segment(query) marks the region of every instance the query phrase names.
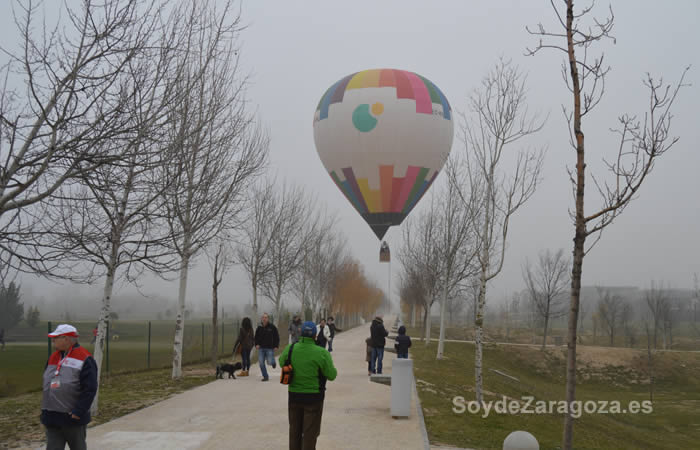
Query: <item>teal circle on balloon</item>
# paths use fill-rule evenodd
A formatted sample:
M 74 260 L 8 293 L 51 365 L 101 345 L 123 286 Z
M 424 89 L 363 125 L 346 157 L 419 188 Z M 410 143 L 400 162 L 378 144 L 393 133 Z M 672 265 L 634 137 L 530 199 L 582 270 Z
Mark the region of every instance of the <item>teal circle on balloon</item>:
M 368 132 L 372 130 L 377 126 L 378 120 L 370 114 L 370 104 L 361 104 L 354 109 L 352 116 L 352 121 L 355 127 L 361 132 Z

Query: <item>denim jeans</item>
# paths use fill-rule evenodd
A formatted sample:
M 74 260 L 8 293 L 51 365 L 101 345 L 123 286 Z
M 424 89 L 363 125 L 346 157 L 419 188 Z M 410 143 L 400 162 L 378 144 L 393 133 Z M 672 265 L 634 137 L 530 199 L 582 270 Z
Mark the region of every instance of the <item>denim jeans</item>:
M 268 375 L 265 364 L 266 360 L 270 365 L 274 365 L 274 350 L 271 348 L 259 348 L 258 353 L 259 364 L 263 378 L 268 378 Z
M 250 356 L 251 350 L 249 349 L 242 349 L 241 352 L 242 366 L 242 370 L 249 370 L 250 368 Z
M 331 352 L 332 352 L 332 343 L 334 338 L 332 338 L 328 340 L 328 351 Z
M 372 352 L 370 362 L 370 371 L 373 373 L 380 374 L 382 373 L 383 363 L 384 347 L 372 347 Z
M 408 359 L 408 352 L 404 353 L 400 353 L 396 355 L 397 358 L 406 359 Z

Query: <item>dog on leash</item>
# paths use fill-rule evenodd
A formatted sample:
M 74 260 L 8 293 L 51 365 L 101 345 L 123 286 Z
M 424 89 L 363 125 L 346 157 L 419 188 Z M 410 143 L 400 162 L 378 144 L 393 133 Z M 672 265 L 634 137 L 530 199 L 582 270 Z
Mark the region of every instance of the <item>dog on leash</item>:
M 218 364 L 216 367 L 216 378 L 219 379 L 219 378 L 223 379 L 224 372 L 228 372 L 228 378 L 236 379 L 234 372 L 242 369 L 242 365 L 239 361 L 234 364 Z

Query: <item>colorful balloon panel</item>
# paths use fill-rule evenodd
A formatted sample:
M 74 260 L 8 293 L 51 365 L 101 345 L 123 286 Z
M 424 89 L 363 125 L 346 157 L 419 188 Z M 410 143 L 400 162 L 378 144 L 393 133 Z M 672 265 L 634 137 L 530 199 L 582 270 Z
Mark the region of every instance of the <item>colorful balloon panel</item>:
M 392 69 L 372 69 L 351 74 L 334 83 L 320 99 L 314 117 L 314 140 L 321 160 L 335 183 L 380 239 L 391 225 L 399 225 L 429 188 L 442 168 L 451 148 L 454 130 L 450 104 L 438 87 L 427 79 L 411 72 Z

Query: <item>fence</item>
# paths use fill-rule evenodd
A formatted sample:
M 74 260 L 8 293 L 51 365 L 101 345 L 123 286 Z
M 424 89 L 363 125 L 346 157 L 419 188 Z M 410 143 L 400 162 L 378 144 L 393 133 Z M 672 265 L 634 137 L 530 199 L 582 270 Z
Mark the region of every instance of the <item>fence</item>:
M 103 369 L 106 373 L 125 372 L 171 366 L 174 335 L 173 321 L 131 321 L 111 320 L 108 324 L 104 350 Z M 212 342 L 212 325 L 210 321 L 191 321 L 185 323 L 183 346 L 183 364 L 199 362 L 210 358 Z M 240 320 L 235 319 L 219 321 L 217 339 L 219 356 L 230 355 L 240 327 Z M 45 338 L 47 358 L 53 351 L 51 340 L 45 334 L 26 329 L 20 329 L 13 333 L 13 338 L 26 344 L 34 343 L 39 344 Z M 77 328 L 80 335 L 81 344 L 91 352 L 95 351 L 93 332 L 95 322 L 70 322 Z M 41 330 L 47 329 L 50 333 L 58 322 L 48 321 L 45 327 L 35 327 Z

